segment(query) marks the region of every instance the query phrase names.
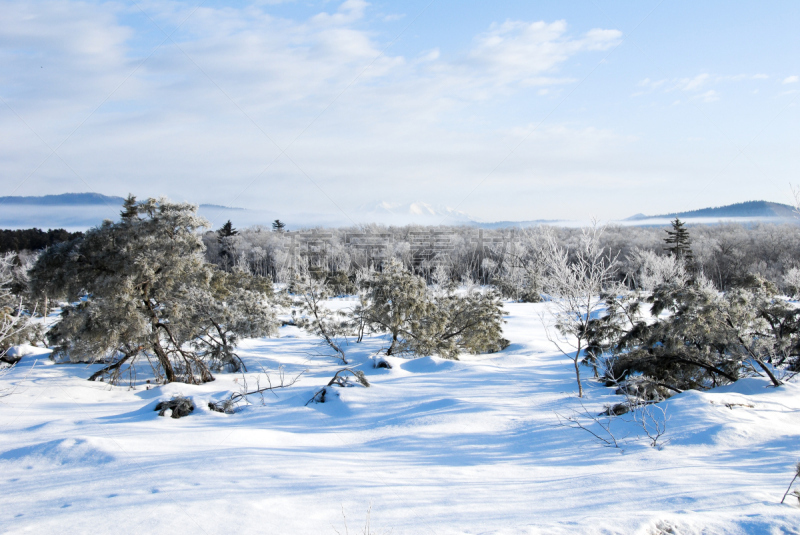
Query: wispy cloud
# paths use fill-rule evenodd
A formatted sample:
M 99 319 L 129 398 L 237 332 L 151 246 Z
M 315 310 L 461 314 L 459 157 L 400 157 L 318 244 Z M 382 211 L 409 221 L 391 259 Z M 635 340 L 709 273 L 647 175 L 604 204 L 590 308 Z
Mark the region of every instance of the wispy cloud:
M 286 156 L 273 160 L 321 111 L 326 110 L 290 149 L 290 157 L 325 190 L 344 203 L 411 194 L 416 188 L 437 195 L 453 195 L 459 184 L 484 175 L 487 163 L 498 161 L 498 148 L 516 141 L 499 136 L 494 108 L 528 87 L 553 88 L 577 82 L 567 67 L 571 58 L 609 49 L 621 40 L 620 31 L 597 29 L 573 35 L 564 21 L 546 22 L 508 21 L 492 25 L 475 37 L 469 49 L 445 56 L 437 47 L 408 58 L 381 52 L 383 46 L 363 23 L 372 8 L 362 0 L 350 0 L 302 20 L 283 19 L 253 5 L 243 8 L 201 6 L 194 12 L 180 4 L 152 2 L 141 5 L 167 33 L 185 20 L 178 31 L 153 53 L 155 46 L 167 37 L 136 9 L 113 3 L 91 5 L 67 0 L 55 0 L 46 5 L 4 1 L 0 26 L 0 65 L 3 96 L 51 146 L 56 146 L 107 97 L 106 101 L 58 152 L 90 183 L 105 193 L 165 194 L 197 201 L 246 204 L 297 202 L 335 211 Z M 25 177 L 48 151 L 18 120 L 0 123 L 0 135 L 10 140 L 0 160 L 5 177 Z M 551 154 L 574 159 L 578 143 L 595 157 L 604 152 L 595 147 L 610 142 L 607 133 L 572 128 L 549 140 Z M 28 182 L 33 189 L 21 192 L 86 189 L 82 183 L 65 184 L 66 169 L 54 157 Z M 138 29 L 127 23 L 132 15 L 144 19 Z M 496 121 L 490 128 L 474 128 L 487 121 Z M 370 183 L 371 193 L 354 186 Z M 250 181 L 254 184 L 234 202 Z
M 691 93 L 691 97 L 706 102 L 713 102 L 720 99 L 720 92 L 716 89 L 709 89 L 727 83 L 750 81 L 757 81 L 769 79 L 768 75 L 762 73 L 750 74 L 723 75 L 707 73 L 701 73 L 691 77 L 653 80 L 649 78 L 645 78 L 637 83 L 638 90 L 631 95 L 636 97 L 655 92 L 659 90 L 668 93 L 677 91 Z
M 566 22 L 562 20 L 551 23 L 515 21 L 509 21 L 499 24 L 493 24 L 488 31 L 475 38 L 475 45 L 469 54 L 472 65 L 481 67 L 504 82 L 529 81 L 534 78 L 541 78 L 541 74 L 555 71 L 560 65 L 579 52 L 607 50 L 620 42 L 622 34 L 616 30 L 593 29 L 580 36 L 574 37 L 568 35 Z

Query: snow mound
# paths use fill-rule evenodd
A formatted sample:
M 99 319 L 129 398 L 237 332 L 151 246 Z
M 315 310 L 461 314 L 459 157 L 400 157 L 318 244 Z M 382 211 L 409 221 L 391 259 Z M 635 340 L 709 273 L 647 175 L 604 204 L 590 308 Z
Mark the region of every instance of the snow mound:
M 9 450 L 0 454 L 0 462 L 16 462 L 32 464 L 40 464 L 62 466 L 76 465 L 80 466 L 106 464 L 113 461 L 114 457 L 96 445 L 93 440 L 79 439 L 69 439 L 56 440 Z
M 48 354 L 53 351 L 51 349 L 43 348 L 26 344 L 14 346 L 7 351 L 7 355 L 13 357 L 22 357 L 30 355 L 44 355 Z
M 429 373 L 442 371 L 451 369 L 456 366 L 456 361 L 430 356 L 410 360 L 400 365 L 400 368 L 407 372 L 416 373 Z

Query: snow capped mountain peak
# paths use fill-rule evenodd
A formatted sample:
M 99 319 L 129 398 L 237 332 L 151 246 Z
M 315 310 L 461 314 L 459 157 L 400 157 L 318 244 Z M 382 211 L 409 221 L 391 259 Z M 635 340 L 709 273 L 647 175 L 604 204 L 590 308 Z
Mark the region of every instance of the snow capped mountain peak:
M 360 219 L 368 218 L 372 221 L 378 221 L 394 224 L 422 223 L 427 224 L 446 223 L 464 223 L 474 220 L 469 215 L 448 206 L 438 204 L 436 205 L 420 201 L 415 201 L 406 203 L 382 201 L 377 201 L 359 206 L 354 212 L 355 216 Z

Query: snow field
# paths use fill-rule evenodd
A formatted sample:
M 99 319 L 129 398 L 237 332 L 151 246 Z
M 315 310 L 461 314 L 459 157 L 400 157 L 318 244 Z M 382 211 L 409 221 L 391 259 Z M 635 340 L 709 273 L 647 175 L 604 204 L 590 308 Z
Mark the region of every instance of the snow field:
M 559 417 L 581 410 L 571 362 L 552 348 L 541 322 L 542 304 L 509 304 L 505 336 L 513 344 L 498 355 L 465 355 L 459 362 L 429 357 L 413 360 L 388 357 L 394 369 L 373 369 L 369 360 L 386 342 L 379 336 L 345 347 L 355 366 L 365 372 L 372 386 L 341 389 L 324 404 L 305 404 L 339 367 L 323 346 L 294 327 L 283 327 L 279 338 L 243 341 L 239 352 L 248 366 L 247 382 L 252 388 L 260 366 L 275 372 L 283 364 L 287 378 L 308 370 L 295 386 L 266 395 L 232 416 L 209 411 L 207 404 L 240 389 L 242 374 L 217 374 L 217 381 L 198 386 L 173 384 L 145 389 L 143 371 L 135 390 L 85 381 L 99 366 L 55 365 L 43 356 L 28 355 L 2 381 L 18 388 L 0 408 L 0 532 L 5 533 L 332 533 L 345 533 L 344 510 L 349 533 L 360 533 L 369 507 L 372 533 L 414 534 L 663 533 L 800 533 L 800 508 L 797 503 L 779 504 L 800 453 L 800 387 L 793 383 L 774 390 L 764 378 L 747 379 L 709 392 L 686 392 L 664 403 L 669 417 L 663 450 L 650 447 L 635 424 L 618 417 L 611 427 L 618 438 L 628 435 L 622 450 L 604 447 L 588 433 L 559 425 Z M 179 419 L 157 417 L 155 404 L 176 394 L 192 396 L 197 407 L 192 415 Z M 622 399 L 598 383 L 586 381 L 585 407 L 593 414 Z M 335 299 L 336 307 L 353 303 Z

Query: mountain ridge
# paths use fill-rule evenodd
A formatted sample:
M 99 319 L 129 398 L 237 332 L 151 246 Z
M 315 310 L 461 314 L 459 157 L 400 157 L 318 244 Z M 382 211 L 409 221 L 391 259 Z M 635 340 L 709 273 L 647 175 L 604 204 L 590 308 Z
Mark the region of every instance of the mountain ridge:
M 716 218 L 720 217 L 741 218 L 779 218 L 784 219 L 796 217 L 795 208 L 789 205 L 761 200 L 757 201 L 748 201 L 715 207 L 709 207 L 696 210 L 649 216 L 640 213 L 627 218 L 622 221 L 637 221 L 649 219 L 696 218 Z
M 123 197 L 111 196 L 95 193 L 66 193 L 62 194 L 38 196 L 8 196 L 0 197 L 0 205 L 19 206 L 28 206 L 32 205 L 39 206 L 121 206 L 125 200 Z M 200 207 L 213 209 L 236 210 L 243 210 L 245 208 L 231 207 L 215 204 L 199 204 Z

